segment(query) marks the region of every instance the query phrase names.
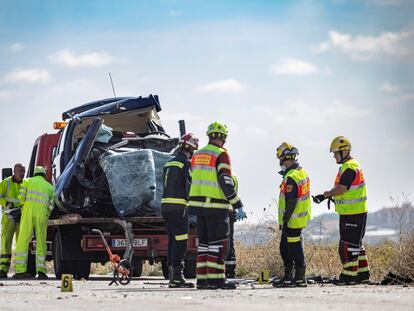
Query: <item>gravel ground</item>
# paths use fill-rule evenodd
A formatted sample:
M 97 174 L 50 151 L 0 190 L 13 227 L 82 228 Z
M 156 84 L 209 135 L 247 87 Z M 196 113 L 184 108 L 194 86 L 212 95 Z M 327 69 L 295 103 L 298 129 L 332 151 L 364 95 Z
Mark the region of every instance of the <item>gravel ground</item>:
M 73 281 L 73 293 L 61 293 L 59 281 L 53 279 L 46 281 L 31 280 L 25 281 L 17 281 L 9 279 L 0 281 L 0 310 L 22 310 L 26 311 L 43 310 L 85 310 L 90 311 L 97 310 L 102 311 L 119 309 L 123 311 L 134 310 L 167 310 L 171 311 L 224 310 L 229 307 L 238 311 L 248 307 L 248 311 L 263 310 L 345 310 L 349 311 L 354 310 L 414 310 L 414 287 L 360 285 L 348 287 L 339 287 L 332 285 L 311 285 L 306 288 L 275 289 L 268 285 L 240 285 L 237 290 L 229 291 L 218 290 L 214 291 L 199 291 L 195 289 L 169 289 L 164 279 L 157 277 L 142 278 L 134 280 L 128 286 L 108 286 L 110 279 L 106 278 L 92 277 L 90 281 Z

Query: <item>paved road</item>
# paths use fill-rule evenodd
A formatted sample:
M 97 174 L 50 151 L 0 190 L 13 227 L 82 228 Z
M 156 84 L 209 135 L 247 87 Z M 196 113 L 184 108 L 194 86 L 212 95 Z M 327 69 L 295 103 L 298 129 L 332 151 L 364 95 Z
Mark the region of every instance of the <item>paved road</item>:
M 193 289 L 168 289 L 165 279 L 155 277 L 133 280 L 129 286 L 108 286 L 109 279 L 101 278 L 94 278 L 90 281 L 73 281 L 74 293 L 60 293 L 60 281 L 50 280 L 43 282 L 36 280 L 20 281 L 10 280 L 0 281 L 0 310 L 44 311 L 71 310 L 100 311 L 113 310 L 127 311 L 132 310 L 136 311 L 141 310 L 147 311 L 158 310 L 180 311 L 217 310 L 243 311 L 286 310 L 343 310 L 352 311 L 373 310 L 377 311 L 384 310 L 414 310 L 414 287 L 390 286 L 367 286 L 337 287 L 333 285 L 312 285 L 304 289 L 275 289 L 268 285 L 241 285 L 237 290 L 231 291 L 218 290 L 214 291 L 200 291 Z

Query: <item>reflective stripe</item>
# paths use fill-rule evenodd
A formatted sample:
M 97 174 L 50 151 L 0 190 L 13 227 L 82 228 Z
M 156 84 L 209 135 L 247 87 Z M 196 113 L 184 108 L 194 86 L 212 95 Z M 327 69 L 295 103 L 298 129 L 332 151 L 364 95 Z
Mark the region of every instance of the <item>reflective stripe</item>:
M 220 187 L 218 183 L 216 182 L 204 180 L 196 180 L 191 182 L 193 183 L 191 184 L 196 185 L 205 185 L 214 187 L 218 188 Z
M 347 251 L 352 252 L 359 252 L 360 250 L 360 248 L 353 248 L 349 247 L 348 246 Z
M 36 267 L 45 267 L 44 263 L 42 264 L 40 263 L 36 263 Z
M 291 218 L 297 218 L 304 217 L 308 215 L 308 212 L 306 211 L 307 212 L 297 213 L 292 214 Z
M 216 168 L 214 167 L 209 166 L 205 165 L 203 165 L 195 164 L 193 168 L 194 169 L 196 168 L 201 170 L 210 171 L 216 171 Z
M 204 154 L 211 155 L 217 157 L 219 156 L 219 153 L 211 150 L 204 150 L 204 149 L 200 151 L 196 154 L 198 155 L 202 155 Z
M 335 203 L 340 204 L 351 204 L 363 202 L 367 200 L 367 198 L 365 195 L 364 197 L 355 199 L 347 200 L 335 200 Z
M 165 167 L 169 167 L 173 166 L 177 167 L 182 168 L 184 167 L 184 163 L 182 163 L 178 161 L 169 161 L 171 162 L 167 162 L 165 165 Z
M 196 264 L 196 268 L 200 268 L 207 267 L 207 263 L 205 262 L 201 262 Z
M 225 265 L 236 265 L 237 262 L 235 261 L 227 261 L 226 260 Z
M 49 196 L 47 194 L 40 192 L 32 190 L 28 190 L 27 193 L 28 194 L 32 194 L 37 195 L 43 197 L 47 200 L 49 199 Z
M 175 240 L 180 241 L 189 239 L 188 238 L 188 234 L 184 234 L 180 235 L 177 235 L 175 236 Z
M 187 205 L 188 201 L 184 199 L 178 198 L 162 198 L 161 201 L 161 203 L 176 204 L 178 204 Z
M 189 201 L 188 205 L 190 206 L 208 208 L 224 208 L 222 209 L 230 208 L 229 204 L 221 203 L 211 203 L 195 201 Z
M 364 256 L 360 256 L 359 255 L 358 260 L 367 260 L 368 259 L 366 255 Z
M 29 255 L 26 253 L 14 253 L 14 256 L 19 257 L 26 257 Z
M 50 202 L 39 199 L 28 197 L 27 199 L 26 197 L 26 202 L 33 202 L 45 205 L 49 205 L 49 203 Z
M 353 276 L 357 276 L 358 272 L 357 274 L 357 271 L 353 271 L 343 270 L 342 271 L 341 273 L 345 275 Z
M 231 165 L 230 165 L 226 163 L 220 163 L 217 168 L 218 172 L 219 171 L 222 169 L 226 169 L 231 170 Z
M 17 264 L 26 264 L 26 260 L 15 260 L 14 263 Z
M 352 186 L 352 184 L 349 189 L 349 190 L 353 190 L 361 188 L 365 186 L 366 185 L 364 181 L 363 183 L 360 183 L 362 184 Z
M 225 279 L 225 274 L 223 273 L 215 273 L 217 274 L 208 273 L 207 276 L 208 279 Z
M 229 203 L 233 205 L 239 201 L 240 201 L 239 197 L 237 195 L 236 197 L 230 200 L 229 199 Z
M 346 268 L 358 266 L 358 261 L 356 260 L 357 261 L 353 261 L 343 264 L 343 268 Z
M 47 258 L 40 256 L 36 256 L 36 259 L 39 260 L 43 260 L 43 261 Z
M 12 198 L 8 197 L 5 197 L 6 201 L 13 203 L 20 203 L 20 201 L 21 200 Z
M 207 262 L 207 267 L 212 268 L 221 269 L 219 270 L 224 270 L 225 266 L 224 265 L 211 262 Z
M 290 243 L 295 243 L 300 241 L 301 237 L 302 236 L 297 236 L 299 237 L 287 237 L 287 241 Z
M 196 277 L 198 280 L 204 279 L 208 279 L 208 278 L 207 274 L 197 274 Z
M 363 267 L 358 269 L 358 273 L 365 272 L 369 272 L 370 270 L 369 266 L 365 266 L 367 267 Z

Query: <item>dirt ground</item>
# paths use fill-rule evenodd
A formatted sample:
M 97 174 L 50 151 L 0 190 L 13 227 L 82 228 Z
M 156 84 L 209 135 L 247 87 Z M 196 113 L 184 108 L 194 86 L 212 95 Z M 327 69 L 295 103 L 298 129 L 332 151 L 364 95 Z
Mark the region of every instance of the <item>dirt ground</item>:
M 9 279 L 0 281 L 0 311 L 19 310 L 29 311 L 40 310 L 84 310 L 91 311 L 120 310 L 124 311 L 135 310 L 167 310 L 171 311 L 224 310 L 228 309 L 249 311 L 280 310 L 359 310 L 414 310 L 414 287 L 360 285 L 349 287 L 339 287 L 332 285 L 311 285 L 303 289 L 290 288 L 286 289 L 275 289 L 270 285 L 245 284 L 239 286 L 237 290 L 229 291 L 218 290 L 170 289 L 166 286 L 167 282 L 163 278 L 153 277 L 134 279 L 128 286 L 108 286 L 109 278 L 92 277 L 90 281 L 73 281 L 73 293 L 61 293 L 60 288 L 60 281 L 53 279 L 46 281 L 31 280 L 19 281 Z

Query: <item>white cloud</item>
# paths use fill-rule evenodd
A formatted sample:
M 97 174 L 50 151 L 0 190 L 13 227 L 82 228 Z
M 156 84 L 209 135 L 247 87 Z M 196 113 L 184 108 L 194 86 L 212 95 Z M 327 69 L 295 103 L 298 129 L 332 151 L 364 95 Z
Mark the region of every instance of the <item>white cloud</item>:
M 10 45 L 9 47 L 11 51 L 16 53 L 19 52 L 23 51 L 25 49 L 25 45 L 21 44 L 23 43 L 16 42 L 11 44 Z
M 403 87 L 402 85 L 393 84 L 387 81 L 386 81 L 379 87 L 379 91 L 380 90 L 386 93 L 395 93 L 400 91 L 404 88 Z
M 0 90 L 0 99 L 3 100 L 9 99 L 13 96 L 13 92 L 10 90 Z
M 197 90 L 203 92 L 211 92 L 232 93 L 239 93 L 246 87 L 243 85 L 238 81 L 234 79 L 226 79 L 207 84 L 197 87 Z
M 384 32 L 376 36 L 366 36 L 360 35 L 354 36 L 350 34 L 337 32 L 333 30 L 329 31 L 329 37 L 328 42 L 323 42 L 313 48 L 313 51 L 318 52 L 324 52 L 330 50 L 338 50 L 349 55 L 354 59 L 359 60 L 367 60 L 373 57 L 384 56 L 402 58 L 414 58 L 414 29 L 410 30 L 404 30 L 397 32 Z
M 293 58 L 283 58 L 278 63 L 270 65 L 270 70 L 272 74 L 281 75 L 303 75 L 316 74 L 320 72 L 317 66 L 311 63 L 303 61 L 299 59 Z
M 270 115 L 273 121 L 277 124 L 285 124 L 287 121 L 304 125 L 321 125 L 329 123 L 334 123 L 345 120 L 350 120 L 360 118 L 370 114 L 369 110 L 364 109 L 347 104 L 345 104 L 341 101 L 336 99 L 332 101 L 329 105 L 323 105 L 300 101 L 287 104 L 285 107 L 274 112 Z
M 175 17 L 182 15 L 182 11 L 175 10 L 171 10 L 168 12 L 168 16 Z
M 38 68 L 34 68 L 32 69 L 18 69 L 9 72 L 4 76 L 3 81 L 9 83 L 25 82 L 36 83 L 46 83 L 50 81 L 51 80 L 51 76 L 49 72 L 47 70 Z
M 104 52 L 95 52 L 80 54 L 78 54 L 67 49 L 63 49 L 49 56 L 52 61 L 58 64 L 70 67 L 97 67 L 107 65 L 113 63 L 115 59 L 113 56 L 108 53 Z

